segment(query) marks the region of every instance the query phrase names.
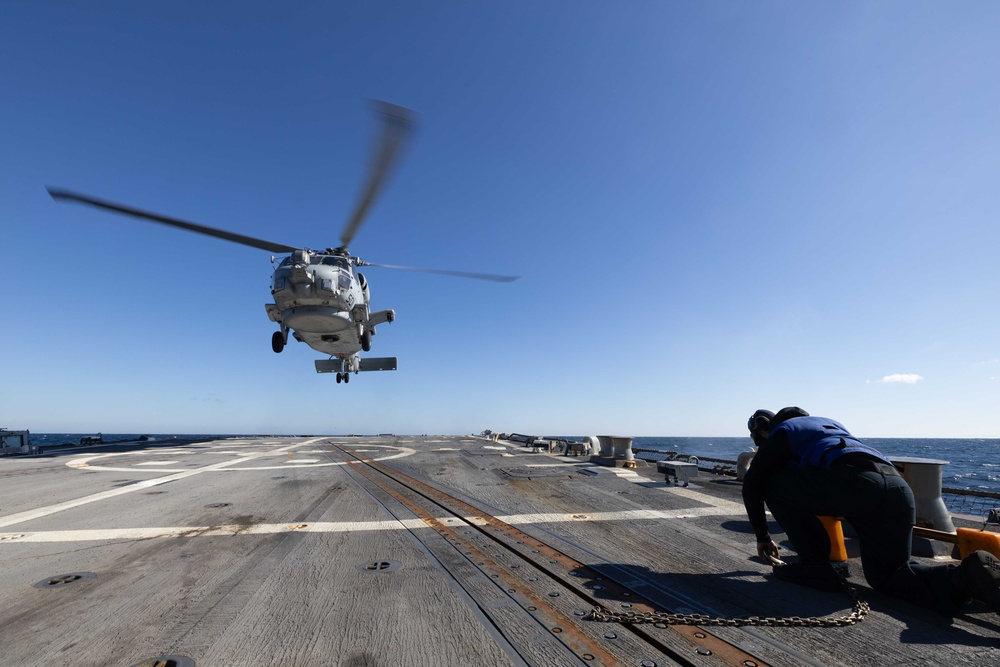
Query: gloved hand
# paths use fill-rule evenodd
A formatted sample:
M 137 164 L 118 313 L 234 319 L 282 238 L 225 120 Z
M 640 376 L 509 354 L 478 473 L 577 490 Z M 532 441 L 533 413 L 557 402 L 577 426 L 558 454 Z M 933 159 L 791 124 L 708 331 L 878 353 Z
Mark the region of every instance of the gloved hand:
M 772 539 L 765 542 L 757 542 L 756 547 L 758 555 L 761 559 L 769 563 L 774 566 L 783 565 L 785 563 L 779 559 L 779 549 L 777 544 Z

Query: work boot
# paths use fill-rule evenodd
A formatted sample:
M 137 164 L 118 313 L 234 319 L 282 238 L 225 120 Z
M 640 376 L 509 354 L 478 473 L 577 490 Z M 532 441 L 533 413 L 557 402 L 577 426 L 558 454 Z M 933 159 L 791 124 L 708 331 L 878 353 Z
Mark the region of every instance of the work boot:
M 829 562 L 825 561 L 810 561 L 774 566 L 772 575 L 783 581 L 820 590 L 835 592 L 843 590 L 844 583 L 841 577 Z
M 1000 614 L 1000 561 L 987 551 L 979 550 L 963 559 L 959 566 L 949 571 L 952 585 L 958 595 L 985 602 L 992 608 L 994 612 Z

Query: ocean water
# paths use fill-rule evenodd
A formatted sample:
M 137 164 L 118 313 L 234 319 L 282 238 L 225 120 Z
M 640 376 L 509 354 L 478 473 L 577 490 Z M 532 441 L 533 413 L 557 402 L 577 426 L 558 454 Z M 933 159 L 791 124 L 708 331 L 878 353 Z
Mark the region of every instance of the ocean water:
M 890 457 L 903 456 L 940 459 L 950 462 L 943 468 L 943 487 L 1000 493 L 1000 439 L 927 439 L 905 438 L 861 438 L 868 444 Z M 637 448 L 655 449 L 733 461 L 742 452 L 751 450 L 749 437 L 636 437 L 632 445 Z M 31 443 L 42 446 L 52 446 L 62 444 L 78 444 L 82 437 L 95 434 L 47 434 L 31 433 Z M 225 434 L 146 434 L 151 441 L 166 443 L 171 440 L 214 439 L 249 436 Z M 137 440 L 142 434 L 104 434 L 105 443 Z M 580 440 L 582 436 L 569 436 L 574 440 Z

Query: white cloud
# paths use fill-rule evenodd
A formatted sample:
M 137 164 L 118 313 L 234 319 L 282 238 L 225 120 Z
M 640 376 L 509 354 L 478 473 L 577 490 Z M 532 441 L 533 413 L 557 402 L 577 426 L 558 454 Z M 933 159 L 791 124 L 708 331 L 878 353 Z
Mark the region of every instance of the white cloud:
M 885 376 L 877 382 L 882 383 L 895 383 L 916 384 L 924 379 L 921 375 L 915 374 L 894 374 Z

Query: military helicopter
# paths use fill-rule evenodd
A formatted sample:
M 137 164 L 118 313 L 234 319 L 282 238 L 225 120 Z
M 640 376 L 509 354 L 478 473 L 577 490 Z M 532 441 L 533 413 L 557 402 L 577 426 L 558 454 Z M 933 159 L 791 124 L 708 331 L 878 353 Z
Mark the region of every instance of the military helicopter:
M 396 357 L 362 358 L 357 353 L 370 351 L 377 325 L 394 322 L 395 310 L 371 311 L 369 282 L 356 268 L 366 266 L 413 271 L 500 282 L 516 280 L 517 276 L 508 276 L 370 263 L 350 254 L 348 247 L 370 211 L 415 124 L 414 115 L 410 110 L 384 102 L 375 102 L 376 111 L 381 121 L 381 133 L 374 150 L 371 171 L 354 209 L 341 234 L 339 247 L 318 251 L 270 242 L 145 211 L 85 195 L 51 187 L 47 190 L 55 200 L 85 204 L 110 211 L 207 235 L 275 253 L 291 253 L 279 262 L 273 273 L 271 291 L 274 302 L 265 305 L 268 316 L 280 329 L 272 334 L 272 350 L 278 354 L 285 348 L 289 335 L 331 358 L 314 361 L 317 373 L 336 373 L 337 383 L 348 383 L 352 372 L 397 370 Z

